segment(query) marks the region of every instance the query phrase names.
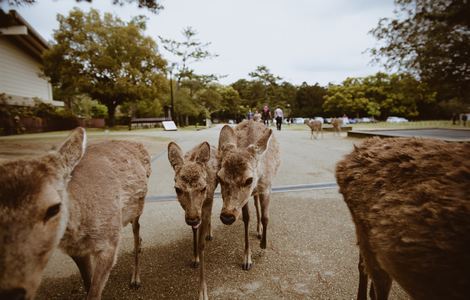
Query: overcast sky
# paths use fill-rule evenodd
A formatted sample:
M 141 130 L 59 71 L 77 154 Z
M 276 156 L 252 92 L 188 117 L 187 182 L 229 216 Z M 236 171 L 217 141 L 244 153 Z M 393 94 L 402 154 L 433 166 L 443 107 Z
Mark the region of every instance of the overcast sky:
M 325 85 L 330 82 L 339 83 L 349 76 L 364 76 L 376 73 L 381 68 L 369 65 L 370 59 L 365 50 L 376 45 L 376 40 L 367 32 L 377 25 L 378 20 L 383 17 L 391 17 L 393 12 L 393 0 L 199 0 L 166 0 L 160 1 L 166 8 L 157 14 L 138 8 L 133 3 L 122 7 L 111 5 L 112 0 L 94 0 L 92 4 L 78 3 L 73 0 L 38 0 L 35 5 L 14 8 L 46 39 L 51 41 L 54 28 L 59 27 L 55 17 L 58 12 L 65 15 L 75 6 L 87 11 L 91 6 L 103 12 L 112 12 L 127 21 L 134 15 L 144 15 L 148 17 L 146 34 L 157 40 L 157 36 L 181 40 L 181 30 L 189 25 L 197 30 L 199 39 L 204 42 L 212 42 L 210 50 L 220 56 L 212 60 L 194 64 L 194 68 L 201 73 L 212 73 L 229 75 L 220 82 L 228 84 L 245 77 L 259 65 L 266 65 L 273 73 L 294 84 L 299 84 L 304 81 L 310 84 L 318 83 Z M 161 46 L 160 51 L 166 58 L 170 57 Z M 8 9 L 3 0 L 2 9 Z

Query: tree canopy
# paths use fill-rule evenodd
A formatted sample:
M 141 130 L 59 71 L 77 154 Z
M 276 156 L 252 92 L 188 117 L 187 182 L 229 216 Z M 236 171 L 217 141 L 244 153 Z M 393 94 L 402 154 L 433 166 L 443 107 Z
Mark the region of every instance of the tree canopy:
M 152 0 L 111 0 L 113 4 L 122 6 L 129 3 L 133 3 L 136 2 L 139 8 L 146 8 L 155 13 L 156 13 L 164 8 L 163 7 L 159 2 L 160 1 Z M 22 5 L 29 5 L 33 4 L 37 2 L 37 0 L 7 0 L 10 6 L 11 5 L 19 6 Z M 75 0 L 78 2 L 92 2 L 92 0 Z
M 382 46 L 370 50 L 376 62 L 383 62 L 387 68 L 397 68 L 414 74 L 437 90 L 439 99 L 445 101 L 454 98 L 470 104 L 470 2 L 466 0 L 395 0 L 397 8 L 393 19 L 383 18 L 371 32 L 378 40 L 382 42 Z
M 114 126 L 116 106 L 126 102 L 134 102 L 140 99 L 154 99 L 166 87 L 164 74 L 166 62 L 159 54 L 154 40 L 143 35 L 145 28 L 145 19 L 137 16 L 127 23 L 108 13 L 101 16 L 97 10 L 91 9 L 87 14 L 75 7 L 68 16 L 58 15 L 59 29 L 54 32 L 55 43 L 44 54 L 44 73 L 51 78 L 51 82 L 67 94 L 72 95 L 78 93 L 87 94 L 108 107 L 109 125 Z

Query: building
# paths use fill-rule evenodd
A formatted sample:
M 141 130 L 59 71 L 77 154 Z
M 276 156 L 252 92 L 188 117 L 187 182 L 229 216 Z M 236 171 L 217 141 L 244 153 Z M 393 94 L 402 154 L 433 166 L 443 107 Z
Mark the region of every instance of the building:
M 7 98 L 7 103 L 13 105 L 30 106 L 34 105 L 34 98 L 37 98 L 46 103 L 56 106 L 64 106 L 63 102 L 53 100 L 52 87 L 48 79 L 41 75 L 41 71 L 42 61 L 41 56 L 43 52 L 49 48 L 48 44 L 14 9 L 7 12 L 0 9 L 0 94 L 6 94 Z

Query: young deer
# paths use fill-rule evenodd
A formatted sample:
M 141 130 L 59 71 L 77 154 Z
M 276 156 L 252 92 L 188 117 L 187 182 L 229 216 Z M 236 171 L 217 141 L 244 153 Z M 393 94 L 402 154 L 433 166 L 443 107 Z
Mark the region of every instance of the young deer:
M 205 240 L 212 240 L 211 221 L 211 217 L 214 193 L 218 183 L 216 174 L 218 170 L 217 150 L 211 146 L 206 142 L 201 143 L 188 152 L 184 156 L 181 149 L 175 142 L 170 142 L 168 146 L 168 158 L 171 165 L 175 171 L 175 189 L 178 200 L 185 211 L 185 220 L 188 225 L 192 227 L 193 233 L 193 250 L 194 256 L 193 267 L 200 265 L 200 277 L 199 300 L 208 300 L 207 287 L 204 274 L 205 270 L 204 257 Z
M 312 119 L 310 120 L 305 120 L 304 123 L 310 128 L 311 132 L 311 139 L 315 138 L 316 140 L 320 134 L 323 136 L 322 125 L 323 125 L 321 121 Z
M 140 250 L 139 219 L 143 209 L 145 196 L 147 191 L 147 180 L 150 174 L 150 157 L 141 144 L 122 141 L 101 142 L 90 146 L 86 149 L 86 135 L 84 129 L 78 128 L 73 132 L 56 153 L 33 159 L 16 160 L 0 164 L 0 245 L 0 299 L 33 299 L 40 282 L 42 273 L 54 249 L 58 247 L 73 258 L 79 269 L 87 292 L 87 299 L 99 299 L 117 255 L 121 232 L 121 228 L 129 223 L 133 226 L 135 250 L 135 263 L 131 282 L 133 286 L 140 286 L 139 269 L 139 254 Z
M 387 299 L 393 278 L 414 299 L 470 299 L 470 162 L 469 158 L 470 143 L 450 143 L 441 141 L 421 139 L 381 139 L 376 138 L 367 140 L 337 164 L 336 175 L 340 190 L 351 213 L 356 229 L 356 234 L 360 252 L 358 299 L 367 299 L 367 283 L 369 275 L 372 281 L 370 295 L 372 299 Z
M 278 143 L 273 135 L 272 130 L 267 128 L 260 123 L 252 121 L 244 121 L 233 129 L 227 125 L 223 127 L 220 133 L 219 141 L 220 168 L 218 175 L 222 193 L 223 205 L 220 217 L 224 224 L 229 225 L 235 222 L 242 212 L 245 229 L 245 246 L 244 261 L 242 266 L 244 270 L 249 270 L 252 265 L 251 253 L 248 236 L 249 214 L 248 200 L 252 194 L 255 198 L 255 203 L 259 200 L 261 207 L 262 235 L 260 247 L 265 250 L 267 243 L 267 229 L 269 218 L 269 205 L 272 181 L 280 165 L 280 153 Z M 257 231 L 259 236 L 261 232 Z

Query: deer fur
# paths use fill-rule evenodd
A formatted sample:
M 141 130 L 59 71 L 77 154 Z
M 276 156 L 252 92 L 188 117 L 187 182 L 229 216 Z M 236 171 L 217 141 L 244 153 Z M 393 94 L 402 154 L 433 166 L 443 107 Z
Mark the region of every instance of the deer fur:
M 131 283 L 134 287 L 140 285 L 139 268 L 140 237 L 138 221 L 143 209 L 145 196 L 147 191 L 147 180 L 150 174 L 150 157 L 141 144 L 123 141 L 110 141 L 94 144 L 86 148 L 86 135 L 84 129 L 79 128 L 74 131 L 57 152 L 37 158 L 10 161 L 0 164 L 0 242 L 0 299 L 33 299 L 40 283 L 42 273 L 54 249 L 58 247 L 71 256 L 79 268 L 87 293 L 87 299 L 99 299 L 115 261 L 121 236 L 121 228 L 129 223 L 133 225 L 135 248 L 135 263 Z
M 310 128 L 311 132 L 311 139 L 313 139 L 313 138 L 317 139 L 320 134 L 323 136 L 322 123 L 322 122 L 318 120 L 311 119 L 309 120 L 305 120 L 304 123 Z
M 271 129 L 266 128 L 262 123 L 251 121 L 244 121 L 233 129 L 227 125 L 222 128 L 219 138 L 220 169 L 217 174 L 221 187 L 223 206 L 220 217 L 224 224 L 229 225 L 235 222 L 242 213 L 245 227 L 245 244 L 244 261 L 242 266 L 244 270 L 249 270 L 252 265 L 251 252 L 248 235 L 249 215 L 249 208 L 248 201 L 250 196 L 254 196 L 255 204 L 259 201 L 261 213 L 257 208 L 257 217 L 261 214 L 262 232 L 260 248 L 265 249 L 267 244 L 267 230 L 269 219 L 269 207 L 271 188 L 273 178 L 276 174 L 280 164 L 280 152 L 278 143 Z M 261 227 L 259 226 L 258 236 L 261 236 Z
M 332 118 L 331 123 L 333 130 L 335 134 L 340 135 L 341 129 L 341 125 L 342 127 L 343 122 L 342 118 Z
M 380 139 L 374 138 L 366 141 L 336 165 L 336 175 L 340 190 L 351 213 L 355 226 L 360 255 L 358 299 L 367 299 L 367 277 L 372 279 L 370 294 L 372 299 L 387 299 L 393 279 L 414 299 L 470 299 L 470 143 L 450 143 L 442 141 L 411 138 Z
M 175 142 L 170 142 L 168 146 L 168 158 L 175 172 L 175 188 L 178 200 L 185 211 L 185 220 L 188 225 L 192 227 L 193 233 L 193 251 L 194 255 L 193 266 L 200 268 L 200 276 L 199 300 L 208 300 L 207 286 L 204 275 L 205 271 L 204 256 L 205 240 L 212 240 L 211 221 L 211 217 L 214 193 L 218 184 L 217 175 L 218 168 L 217 149 L 211 146 L 206 142 L 201 143 L 189 151 L 184 156 L 180 147 Z

